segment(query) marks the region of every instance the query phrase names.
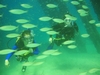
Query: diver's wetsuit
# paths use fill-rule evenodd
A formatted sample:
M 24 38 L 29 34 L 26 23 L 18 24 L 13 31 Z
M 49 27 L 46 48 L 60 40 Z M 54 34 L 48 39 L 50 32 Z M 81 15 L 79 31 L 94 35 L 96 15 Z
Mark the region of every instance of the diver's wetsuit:
M 28 50 L 30 48 L 25 47 L 23 42 L 21 38 L 19 38 L 19 39 L 15 44 L 12 49 L 14 50 L 18 50 L 16 51 L 21 50 Z M 28 61 L 28 57 L 33 54 L 35 54 L 35 55 L 39 54 L 39 51 L 37 47 L 35 48 L 33 48 L 33 53 L 29 53 L 28 55 L 18 56 L 20 55 L 16 56 L 16 57 L 18 61 Z M 9 60 L 11 56 L 12 56 L 14 52 L 11 53 L 10 53 L 6 56 L 6 60 Z M 22 66 L 24 67 L 21 69 L 25 70 L 26 68 L 26 66 Z M 34 40 L 33 43 L 35 43 Z
M 58 46 L 62 44 L 64 41 L 69 40 L 73 38 L 74 38 L 75 32 L 78 32 L 78 27 L 76 23 L 74 21 L 73 24 L 70 26 L 68 27 L 64 25 L 66 24 L 62 23 L 58 24 L 53 26 L 52 27 L 54 31 L 58 32 L 60 33 L 56 35 L 56 39 L 54 41 Z M 64 39 L 63 40 L 63 38 L 64 38 Z
M 21 40 L 19 40 L 13 47 L 12 49 L 15 50 L 24 50 L 27 49 L 25 50 L 29 49 L 25 47 L 23 41 Z M 39 54 L 39 51 L 37 47 L 35 48 L 33 48 L 33 54 L 35 54 L 35 55 Z M 8 60 L 9 60 L 11 56 L 12 56 L 14 52 L 10 53 L 6 56 L 7 61 Z

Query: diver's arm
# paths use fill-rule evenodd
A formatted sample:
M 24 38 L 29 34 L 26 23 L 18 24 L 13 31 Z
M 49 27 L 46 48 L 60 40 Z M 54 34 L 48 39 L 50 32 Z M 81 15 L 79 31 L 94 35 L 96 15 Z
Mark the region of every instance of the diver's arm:
M 53 49 L 54 43 L 54 39 L 55 39 L 51 34 L 49 40 L 49 45 L 46 50 L 48 50 Z
M 40 52 L 37 46 L 34 51 L 33 49 L 33 54 L 38 55 Z
M 38 48 L 38 47 L 34 48 L 33 49 L 33 54 L 38 55 L 40 52 Z M 34 40 L 33 43 L 36 43 Z
M 5 61 L 5 65 L 9 65 L 9 60 L 11 56 L 12 56 L 14 52 L 7 54 Z M 15 44 L 12 49 L 15 50 L 17 49 L 17 46 Z

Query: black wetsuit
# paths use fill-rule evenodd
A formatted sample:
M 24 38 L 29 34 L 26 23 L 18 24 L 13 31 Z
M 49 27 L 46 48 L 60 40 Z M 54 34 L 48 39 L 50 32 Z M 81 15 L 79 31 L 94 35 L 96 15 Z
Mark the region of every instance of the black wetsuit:
M 56 35 L 56 39 L 54 40 L 57 45 L 61 45 L 62 43 L 63 42 L 67 40 L 69 40 L 73 38 L 74 38 L 75 32 L 78 32 L 78 27 L 76 23 L 74 22 L 72 23 L 74 24 L 68 27 L 64 25 L 66 24 L 62 23 L 58 24 L 53 26 L 52 27 L 54 31 L 58 32 L 60 33 Z

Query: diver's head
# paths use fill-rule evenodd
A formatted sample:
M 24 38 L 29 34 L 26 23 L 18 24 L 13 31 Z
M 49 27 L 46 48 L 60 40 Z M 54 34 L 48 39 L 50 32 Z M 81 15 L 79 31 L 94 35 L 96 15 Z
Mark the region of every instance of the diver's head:
M 22 37 L 21 37 L 25 45 L 26 45 L 33 42 L 33 39 L 34 37 L 31 31 L 32 30 L 26 30 L 22 33 Z
M 65 25 L 67 26 L 71 26 L 72 20 L 71 19 L 66 17 L 64 20 Z

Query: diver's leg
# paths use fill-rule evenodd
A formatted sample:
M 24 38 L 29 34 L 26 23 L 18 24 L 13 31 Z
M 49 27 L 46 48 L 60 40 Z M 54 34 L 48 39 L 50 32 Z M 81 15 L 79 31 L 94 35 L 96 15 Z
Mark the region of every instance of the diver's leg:
M 16 57 L 17 61 L 22 62 L 27 62 L 29 60 L 27 58 L 23 56 L 17 55 Z M 22 66 L 22 72 L 25 72 L 26 70 L 26 66 Z
M 23 66 L 22 68 L 22 72 L 25 72 L 26 70 L 26 66 Z
M 23 56 L 23 62 L 28 62 L 28 57 L 30 56 Z M 28 66 L 22 66 L 22 72 L 25 72 L 27 67 Z

